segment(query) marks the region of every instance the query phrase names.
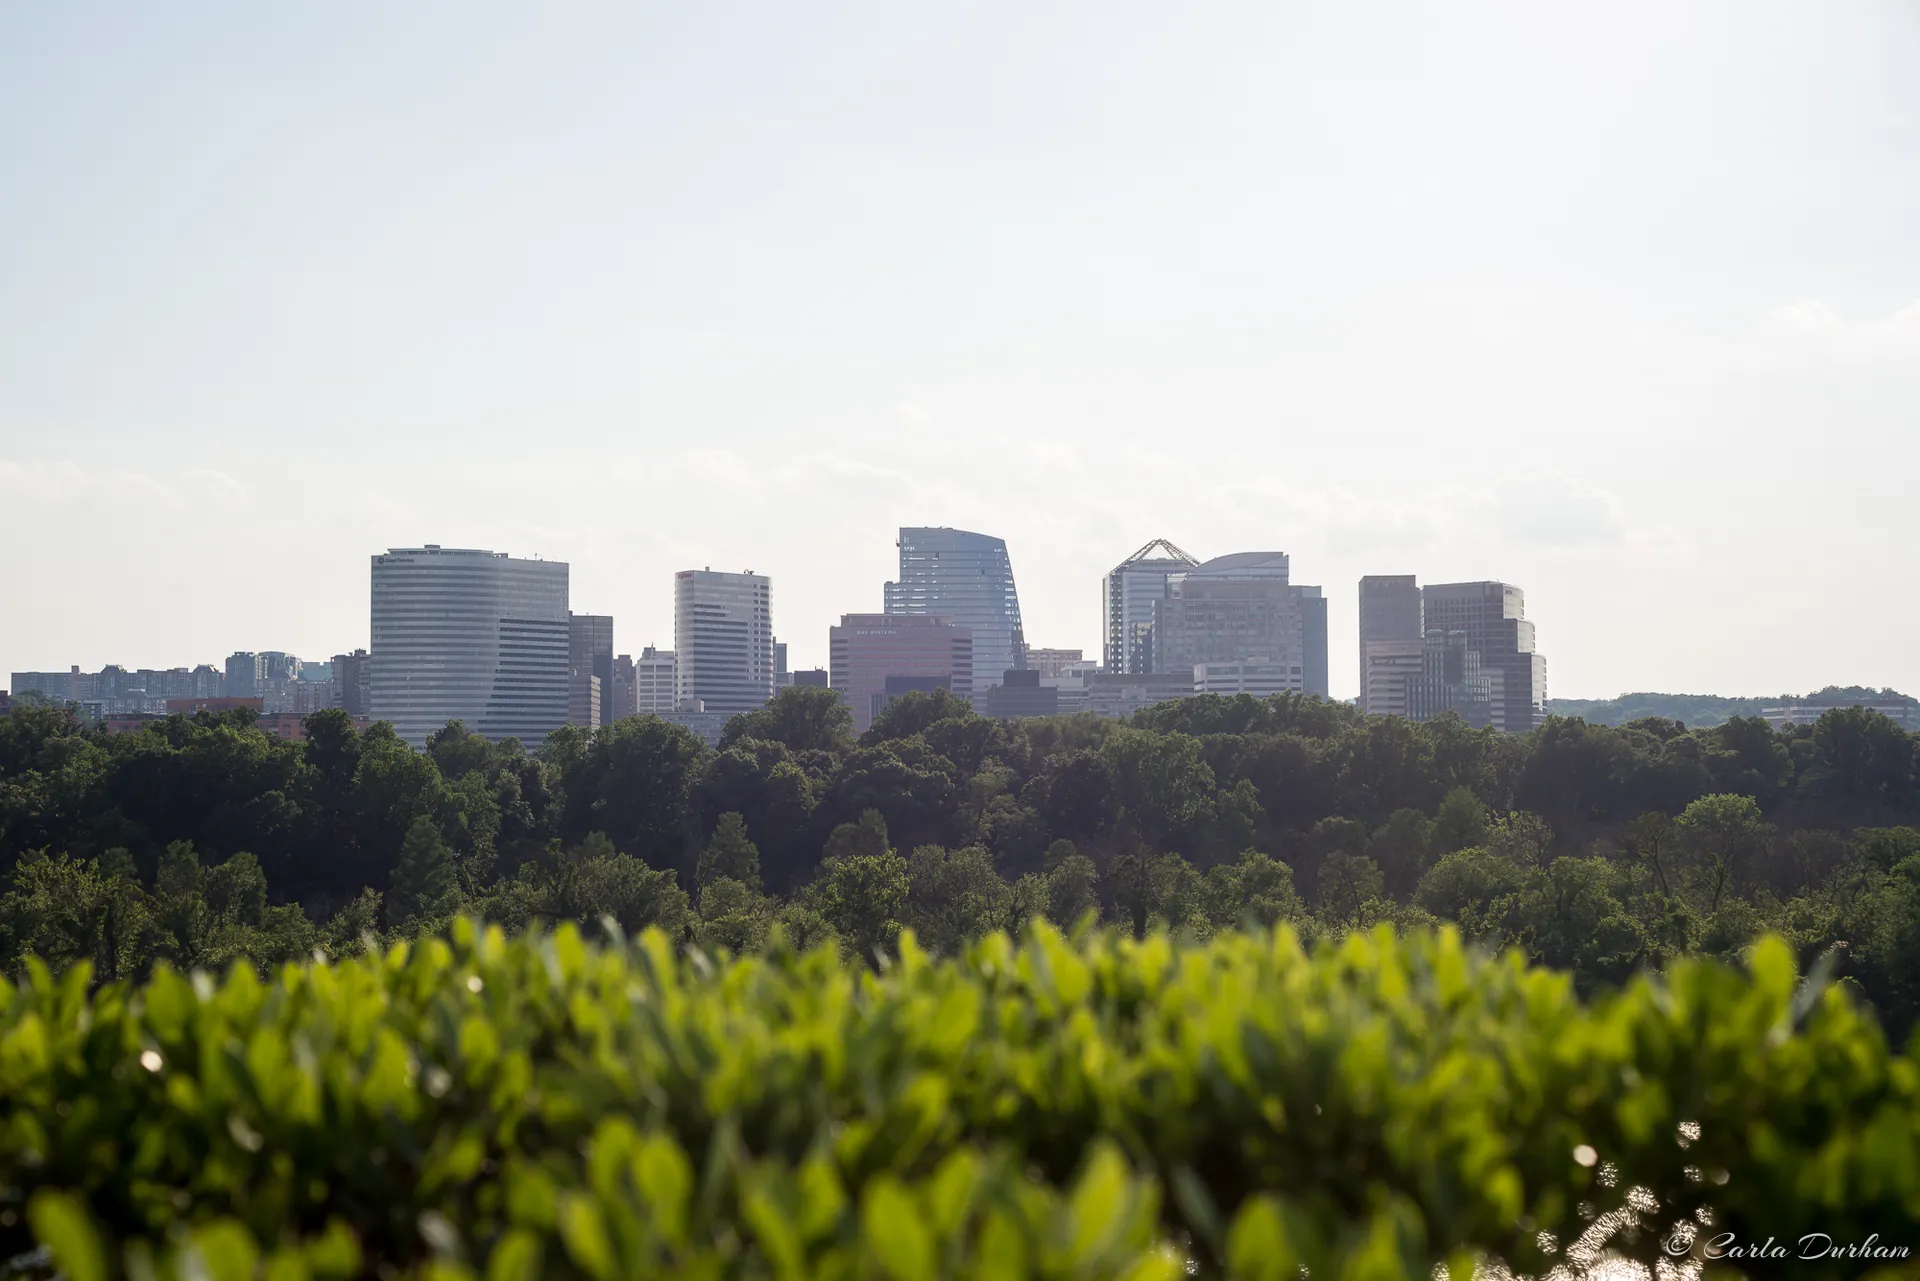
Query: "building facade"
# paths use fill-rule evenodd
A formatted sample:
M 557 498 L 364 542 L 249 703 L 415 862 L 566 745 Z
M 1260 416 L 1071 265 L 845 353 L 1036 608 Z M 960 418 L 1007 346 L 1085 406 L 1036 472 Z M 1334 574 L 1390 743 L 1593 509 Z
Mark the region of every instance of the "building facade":
M 1417 661 L 1425 633 L 1420 590 L 1415 575 L 1371 575 L 1360 578 L 1358 591 L 1360 688 L 1359 707 L 1370 715 L 1406 715 L 1407 692 L 1404 682 L 1409 675 L 1407 663 L 1409 652 Z
M 1264 697 L 1286 693 L 1305 693 L 1304 665 L 1267 662 L 1256 660 L 1240 660 L 1229 662 L 1202 663 L 1193 668 L 1193 685 L 1195 694 L 1213 694 L 1229 696 L 1243 694 Z
M 614 682 L 614 654 L 613 621 L 611 616 L 569 613 L 569 722 L 593 729 L 604 724 Z M 598 688 L 597 694 L 590 688 L 596 681 Z
M 660 650 L 648 645 L 635 662 L 634 688 L 635 714 L 658 715 L 675 710 L 677 703 L 677 656 L 674 650 Z
M 883 613 L 904 616 L 944 616 L 971 634 L 973 659 L 969 682 L 974 698 L 1001 681 L 1004 671 L 1026 669 L 1024 633 L 1015 581 L 1004 539 L 951 528 L 902 527 L 899 531 L 899 579 L 883 586 Z
M 339 690 L 339 706 L 351 716 L 358 718 L 369 715 L 367 684 L 368 666 L 368 650 L 356 649 L 349 653 L 336 654 L 332 659 L 330 665 Z
M 760 709 L 773 695 L 774 658 L 770 608 L 770 581 L 765 575 L 687 569 L 675 575 L 676 710 L 698 710 L 729 715 Z
M 984 714 L 995 719 L 1013 719 L 1056 715 L 1059 710 L 1059 690 L 1057 686 L 1042 683 L 1040 671 L 1031 669 L 1005 671 L 1001 683 L 985 692 Z
M 898 687 L 889 695 L 889 681 L 898 678 L 934 681 L 960 698 L 972 700 L 975 663 L 973 632 L 944 615 L 884 614 L 848 614 L 829 630 L 829 681 L 852 715 L 856 733 L 866 731 L 884 704 L 906 687 Z
M 606 691 L 607 703 L 605 710 L 609 723 L 635 715 L 637 711 L 636 682 L 636 667 L 631 655 L 622 654 L 615 657 L 612 666 L 612 684 L 610 690 Z
M 1168 701 L 1192 697 L 1194 693 L 1192 672 L 1095 673 L 1086 677 L 1085 694 L 1081 709 L 1087 712 L 1112 718 L 1125 718 L 1140 710 Z
M 1479 652 L 1471 647 L 1467 633 L 1460 630 L 1429 629 L 1422 643 L 1422 667 L 1419 675 L 1407 683 L 1408 717 L 1423 722 L 1450 711 L 1456 713 L 1472 728 L 1479 729 L 1494 725 L 1494 684 L 1484 669 Z
M 1170 597 L 1154 602 L 1154 671 L 1188 677 L 1200 664 L 1237 662 L 1253 659 L 1305 669 L 1305 615 L 1301 595 L 1290 585 L 1288 557 L 1283 553 L 1243 553 L 1218 557 L 1186 572 Z
M 1153 670 L 1153 631 L 1155 602 L 1170 597 L 1186 572 L 1198 566 L 1198 559 L 1164 539 L 1154 539 L 1106 574 L 1101 584 L 1104 633 L 1104 670 L 1111 673 L 1136 674 Z
M 1027 668 L 1037 671 L 1043 679 L 1059 677 L 1069 672 L 1081 670 L 1086 662 L 1081 649 L 1047 648 L 1029 648 L 1027 652 Z
M 1435 630 L 1465 633 L 1466 647 L 1478 653 L 1482 671 L 1491 683 L 1492 725 L 1503 733 L 1523 733 L 1545 720 L 1547 691 L 1545 658 L 1536 651 L 1534 624 L 1524 618 L 1524 593 L 1516 586 L 1501 582 L 1483 581 L 1428 585 L 1422 589 L 1422 619 L 1429 635 Z
M 371 716 L 392 723 L 398 736 L 417 748 L 453 719 L 491 741 L 513 737 L 535 748 L 567 719 L 570 642 L 567 563 L 510 558 L 506 553 L 429 545 L 372 556 L 371 642 L 367 668 Z

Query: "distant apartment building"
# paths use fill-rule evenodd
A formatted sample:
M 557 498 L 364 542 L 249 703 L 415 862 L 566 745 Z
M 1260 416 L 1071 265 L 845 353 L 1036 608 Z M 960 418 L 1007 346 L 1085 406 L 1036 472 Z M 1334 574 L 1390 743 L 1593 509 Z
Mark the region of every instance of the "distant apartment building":
M 1542 723 L 1546 714 L 1547 687 L 1545 658 L 1536 651 L 1534 624 L 1524 618 L 1524 593 L 1516 586 L 1501 582 L 1485 581 L 1427 585 L 1422 590 L 1423 623 L 1429 635 L 1435 630 L 1464 633 L 1467 648 L 1477 652 L 1481 669 L 1491 684 L 1491 724 L 1502 733 L 1523 733 Z
M 567 720 L 570 657 L 569 568 L 566 563 L 512 558 L 505 553 L 429 546 L 391 550 L 371 558 L 372 641 L 368 663 L 368 691 L 372 716 L 392 723 L 399 737 L 418 748 L 450 721 L 462 721 L 468 729 L 492 741 L 513 737 L 535 748 Z
M 607 722 L 603 714 L 614 683 L 614 655 L 613 620 L 611 616 L 569 613 L 569 723 L 596 729 Z
M 1358 591 L 1359 635 L 1360 709 L 1371 715 L 1407 715 L 1407 693 L 1405 681 L 1419 670 L 1425 630 L 1420 590 L 1414 575 L 1371 575 L 1360 578 Z
M 899 578 L 883 586 L 883 613 L 906 616 L 944 616 L 969 631 L 974 648 L 969 685 L 976 699 L 1001 680 L 1004 671 L 1025 669 L 1025 639 L 1016 586 L 1004 539 L 952 528 L 904 527 L 898 531 Z
M 892 614 L 848 614 L 829 630 L 829 680 L 852 715 L 856 732 L 864 732 L 888 701 L 911 688 L 897 683 L 900 678 L 939 683 L 925 688 L 943 688 L 964 699 L 972 699 L 975 664 L 973 632 L 946 615 Z
M 224 688 L 224 676 L 217 668 L 203 664 L 193 668 L 129 669 L 110 664 L 95 673 L 83 673 L 76 665 L 59 672 L 12 672 L 9 683 L 14 695 L 35 694 L 55 704 L 83 705 L 88 719 L 98 720 L 103 717 L 163 714 L 166 701 L 173 698 L 219 696 Z
M 1198 664 L 1193 671 L 1193 689 L 1196 694 L 1212 694 L 1228 696 L 1243 694 L 1265 697 L 1286 693 L 1304 693 L 1303 665 L 1269 662 L 1256 659 Z
M 634 691 L 636 714 L 657 715 L 675 710 L 677 702 L 677 656 L 674 650 L 660 650 L 648 645 L 635 662 Z
M 1154 539 L 1138 550 L 1102 578 L 1105 672 L 1135 674 L 1153 670 L 1153 627 L 1156 602 L 1170 597 L 1185 573 L 1200 564 L 1196 558 L 1164 539 Z
M 793 677 L 792 686 L 825 689 L 830 687 L 830 673 L 828 669 L 817 668 L 815 669 L 800 669 L 792 673 Z
M 676 707 L 730 715 L 757 710 L 768 702 L 773 692 L 773 637 L 771 627 L 769 578 L 749 572 L 729 573 L 705 569 L 680 571 L 675 577 Z

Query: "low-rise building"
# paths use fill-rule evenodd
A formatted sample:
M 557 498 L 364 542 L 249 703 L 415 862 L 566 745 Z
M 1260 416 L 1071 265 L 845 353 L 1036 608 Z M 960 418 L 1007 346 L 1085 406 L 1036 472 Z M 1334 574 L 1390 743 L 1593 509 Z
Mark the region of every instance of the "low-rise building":
M 1242 693 L 1262 697 L 1285 693 L 1301 693 L 1305 691 L 1304 664 L 1271 661 L 1261 658 L 1251 658 L 1246 660 L 1197 664 L 1193 670 L 1193 687 L 1196 694 L 1237 695 Z
M 1013 719 L 1056 715 L 1059 710 L 1059 692 L 1057 687 L 1042 684 L 1040 672 L 1032 669 L 1020 670 L 1005 670 L 1000 684 L 986 690 L 983 699 L 985 716 L 996 719 Z

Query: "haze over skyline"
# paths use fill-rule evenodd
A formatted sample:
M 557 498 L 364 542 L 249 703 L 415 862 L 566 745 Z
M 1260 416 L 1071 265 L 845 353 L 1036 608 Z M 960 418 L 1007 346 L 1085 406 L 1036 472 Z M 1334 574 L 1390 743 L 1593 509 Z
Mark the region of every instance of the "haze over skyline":
M 1278 549 L 1329 596 L 1333 694 L 1354 694 L 1355 582 L 1369 572 L 1522 585 L 1555 697 L 1651 689 L 1757 695 L 1855 683 L 1920 691 L 1920 542 L 1910 530 L 1920 432 L 1920 10 L 1905 1 L 1630 3 L 1579 13 L 1517 3 L 958 6 L 588 6 L 12 7 L 0 29 L 0 669 L 191 664 L 267 647 L 318 659 L 367 643 L 369 556 L 428 542 L 568 560 L 576 611 L 613 614 L 620 651 L 672 645 L 672 573 L 703 566 L 771 575 L 774 627 L 796 668 L 826 664 L 827 628 L 844 613 L 878 611 L 899 525 L 957 525 L 1007 540 L 1030 645 L 1100 650 L 1100 575 L 1154 536 L 1200 556 Z

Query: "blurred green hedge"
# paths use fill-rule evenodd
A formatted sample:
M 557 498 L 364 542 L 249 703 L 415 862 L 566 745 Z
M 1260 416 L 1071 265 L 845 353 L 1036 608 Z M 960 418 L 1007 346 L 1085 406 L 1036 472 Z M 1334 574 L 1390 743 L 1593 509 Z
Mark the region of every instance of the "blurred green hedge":
M 452 934 L 356 960 L 288 966 L 265 982 L 248 968 L 90 989 L 85 967 L 0 986 L 0 1258 L 47 1247 L 66 1278 L 363 1276 L 1124 1276 L 1415 1277 L 1492 1260 L 1535 1274 L 1609 1250 L 1647 1262 L 1718 1233 L 1792 1241 L 1803 1233 L 1920 1246 L 1920 1073 L 1838 989 L 1799 980 L 1785 945 L 1763 941 L 1745 972 L 1693 961 L 1584 1005 L 1562 975 L 1467 949 L 1453 933 L 1355 935 L 1306 953 L 1287 929 L 1190 944 L 1096 933 L 1072 940 L 1039 924 L 1020 942 L 993 935 L 954 960 L 929 960 L 908 937 L 881 973 L 845 967 L 828 951 L 721 961 L 679 956 L 659 934 L 592 945 L 571 928 L 512 939 L 462 920 Z M 1860 1276 L 1862 1262 L 1797 1263 L 1795 1275 Z

